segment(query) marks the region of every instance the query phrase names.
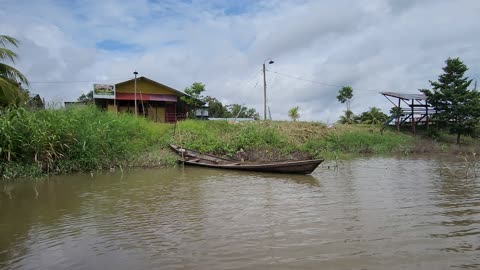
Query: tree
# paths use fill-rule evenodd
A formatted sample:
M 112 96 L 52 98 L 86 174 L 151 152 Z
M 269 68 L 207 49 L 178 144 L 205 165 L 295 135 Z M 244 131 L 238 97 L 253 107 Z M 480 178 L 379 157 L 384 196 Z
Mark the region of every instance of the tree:
M 242 118 L 253 118 L 257 120 L 259 116 L 255 109 L 246 107 L 242 105 L 238 104 L 223 105 L 222 103 L 215 98 L 210 96 L 206 96 L 204 100 L 207 104 L 210 117 L 223 118 L 233 118 L 237 117 Z
M 296 121 L 300 116 L 298 110 L 299 112 L 299 108 L 298 106 L 296 107 L 291 108 L 288 112 L 289 117 L 291 118 L 293 122 L 297 122 Z
M 248 108 L 245 112 L 245 117 L 248 118 L 253 118 L 255 120 L 259 120 L 260 118 L 260 116 L 258 112 L 253 108 Z
M 239 104 L 230 104 L 225 106 L 226 110 L 226 112 L 224 116 L 226 118 L 234 118 L 238 116 L 238 117 L 242 118 L 244 117 L 240 115 L 245 108 L 246 110 L 246 108 Z
M 189 108 L 190 114 L 189 112 L 190 117 L 194 117 L 195 115 L 193 112 L 198 108 L 205 104 L 204 98 L 202 94 L 205 90 L 205 85 L 199 82 L 195 82 L 189 87 L 185 88 L 184 92 L 188 95 L 186 96 L 179 97 Z
M 343 104 L 346 103 L 346 110 L 349 111 L 351 110 L 350 107 L 353 97 L 353 91 L 352 87 L 348 86 L 344 86 L 343 88 L 339 90 L 339 93 L 337 97 L 337 100 Z
M 475 131 L 475 127 L 479 124 L 480 112 L 480 93 L 476 90 L 468 90 L 472 80 L 467 77 L 464 77 L 464 73 L 468 70 L 467 66 L 458 58 L 449 58 L 445 61 L 447 65 L 443 68 L 444 74 L 440 75 L 437 82 L 430 81 L 433 90 L 425 89 L 419 90 L 427 96 L 427 101 L 436 111 L 432 118 L 439 124 L 449 128 L 450 133 L 457 135 L 457 144 L 459 144 L 461 135 L 473 135 Z
M 28 96 L 21 86 L 21 84 L 29 85 L 28 81 L 23 74 L 13 67 L 3 62 L 8 61 L 14 63 L 17 57 L 16 53 L 6 47 L 11 46 L 18 47 L 19 41 L 14 38 L 4 35 L 0 35 L 0 106 L 19 105 L 25 102 Z
M 359 119 L 361 123 L 367 124 L 371 124 L 375 125 L 382 124 L 386 122 L 388 118 L 389 117 L 378 108 L 376 107 L 372 107 L 367 111 L 362 113 L 358 118 Z
M 339 91 L 339 93 L 337 97 L 337 100 L 343 104 L 346 103 L 346 108 L 345 115 L 341 116 L 339 122 L 345 124 L 350 124 L 354 123 L 354 118 L 353 120 L 354 115 L 350 108 L 353 96 L 353 91 L 352 87 L 348 86 L 344 86 Z
M 355 122 L 355 116 L 352 111 L 346 110 L 344 115 L 341 115 L 339 120 L 338 123 L 345 124 L 354 124 Z
M 92 90 L 87 93 L 88 94 L 83 94 L 77 98 L 77 101 L 80 102 L 88 103 L 93 102 L 93 90 Z
M 223 104 L 215 98 L 210 96 L 208 96 L 204 99 L 207 104 L 208 107 L 209 117 L 213 117 L 217 118 L 226 117 L 224 116 L 227 110 Z
M 395 106 L 390 109 L 390 113 L 392 118 L 393 119 L 391 120 L 396 119 L 396 126 L 398 132 L 400 129 L 400 117 L 404 116 L 405 115 L 401 108 L 396 106 Z
M 259 115 L 254 108 L 248 108 L 242 105 L 238 104 L 231 104 L 225 106 L 226 110 L 224 117 L 227 118 L 252 118 L 256 120 L 260 119 L 259 118 Z

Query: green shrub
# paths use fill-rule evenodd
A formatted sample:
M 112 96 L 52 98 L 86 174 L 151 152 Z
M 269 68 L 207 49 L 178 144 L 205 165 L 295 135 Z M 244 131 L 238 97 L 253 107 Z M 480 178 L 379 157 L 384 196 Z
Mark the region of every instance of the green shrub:
M 206 121 L 188 120 L 178 123 L 177 132 L 173 139 L 174 142 L 190 149 L 194 149 L 202 153 L 210 153 L 230 155 L 234 154 L 242 149 L 249 149 L 257 147 L 266 147 L 283 148 L 289 143 L 286 137 L 274 128 L 266 126 L 261 123 L 253 122 L 234 124 L 229 123 L 226 121 Z
M 315 156 L 328 156 L 326 157 L 336 156 L 340 153 L 347 154 L 370 153 L 383 154 L 398 151 L 399 147 L 408 143 L 411 139 L 410 137 L 399 133 L 392 133 L 388 132 L 384 134 L 365 129 L 351 129 L 353 130 L 337 133 L 332 133 L 327 135 L 321 139 L 308 140 L 301 148 L 306 151 Z
M 35 111 L 29 111 L 19 108 L 0 111 L 0 176 L 7 177 L 7 169 L 29 166 L 33 164 L 38 168 L 37 172 L 56 173 L 76 171 L 89 171 L 118 166 L 148 150 L 152 146 L 167 141 L 167 134 L 172 126 L 152 123 L 144 119 L 127 114 L 118 115 L 100 110 L 92 106 L 67 109 L 54 109 Z
M 316 157 L 337 157 L 341 154 L 375 153 L 379 154 L 399 151 L 401 146 L 406 144 L 413 139 L 409 136 L 401 133 L 386 131 L 382 133 L 368 125 L 355 125 L 355 127 L 343 127 L 331 129 L 327 129 L 325 125 L 310 123 L 268 122 L 251 122 L 232 124 L 225 121 L 201 121 L 189 120 L 180 123 L 173 141 L 187 148 L 194 149 L 200 152 L 229 155 L 233 155 L 240 150 L 257 149 L 274 149 L 283 153 L 304 152 Z

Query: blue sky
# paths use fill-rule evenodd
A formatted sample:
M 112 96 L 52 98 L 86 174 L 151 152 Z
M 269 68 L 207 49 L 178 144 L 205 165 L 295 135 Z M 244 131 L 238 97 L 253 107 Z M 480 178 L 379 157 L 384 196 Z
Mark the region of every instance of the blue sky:
M 288 108 L 300 106 L 301 120 L 312 120 L 333 123 L 345 109 L 335 99 L 340 85 L 351 85 L 354 90 L 353 112 L 359 113 L 375 105 L 388 112 L 390 105 L 378 92 L 383 91 L 398 91 L 410 93 L 429 86 L 428 81 L 437 78 L 447 57 L 460 57 L 470 68 L 468 75 L 480 79 L 480 57 L 478 53 L 480 1 L 471 0 L 445 1 L 424 0 L 420 1 L 371 0 L 367 1 L 325 0 L 275 0 L 249 1 L 205 0 L 177 1 L 143 0 L 135 1 L 113 0 L 80 0 L 76 1 L 46 0 L 31 1 L 19 0 L 3 0 L 0 16 L 0 33 L 13 36 L 21 40 L 21 46 L 17 51 L 21 57 L 16 66 L 32 81 L 31 90 L 54 102 L 72 100 L 90 89 L 94 82 L 113 83 L 131 78 L 135 69 L 142 75 L 181 90 L 197 81 L 207 85 L 206 95 L 214 96 L 224 102 L 246 104 L 263 114 L 263 94 L 261 66 L 265 59 L 272 57 L 275 61 L 267 73 L 267 87 L 268 103 L 274 119 L 287 119 Z

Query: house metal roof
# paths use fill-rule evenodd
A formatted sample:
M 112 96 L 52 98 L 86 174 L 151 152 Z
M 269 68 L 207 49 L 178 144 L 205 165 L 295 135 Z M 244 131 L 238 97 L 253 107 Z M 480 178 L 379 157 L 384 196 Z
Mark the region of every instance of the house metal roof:
M 180 91 L 166 85 L 162 84 L 158 82 L 143 76 L 137 78 L 137 81 L 144 80 L 150 82 L 159 86 L 170 90 L 175 93 L 179 96 L 188 96 L 188 95 Z M 119 85 L 134 81 L 136 79 L 131 79 L 126 81 L 125 81 L 115 84 L 118 85 Z
M 393 97 L 405 100 L 426 100 L 427 97 L 423 94 L 412 94 L 393 92 L 380 92 L 382 95 L 387 96 Z

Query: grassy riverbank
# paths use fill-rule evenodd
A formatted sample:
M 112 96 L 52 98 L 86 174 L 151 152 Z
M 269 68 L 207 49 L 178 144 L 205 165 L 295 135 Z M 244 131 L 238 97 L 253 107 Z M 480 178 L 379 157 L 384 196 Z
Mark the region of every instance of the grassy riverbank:
M 387 130 L 380 133 L 380 127 L 373 127 L 369 125 L 339 125 L 330 128 L 321 123 L 303 122 L 255 122 L 232 124 L 222 121 L 189 121 L 179 122 L 175 138 L 176 143 L 183 145 L 187 148 L 196 149 L 201 152 L 207 152 L 239 158 L 245 157 L 251 160 L 266 160 L 289 159 L 312 157 L 324 157 L 329 159 L 342 158 L 352 154 L 366 153 L 383 154 L 409 151 L 405 147 L 412 144 L 415 139 L 411 136 Z
M 417 128 L 417 136 L 414 136 L 408 128 L 398 133 L 395 128 L 361 124 L 328 126 L 317 122 L 288 122 L 284 121 L 264 122 L 259 121 L 234 124 L 223 121 L 197 121 L 187 120 L 179 123 L 172 141 L 187 148 L 195 149 L 201 152 L 218 154 L 238 158 L 244 156 L 252 160 L 264 160 L 291 159 L 309 157 L 323 157 L 329 159 L 341 159 L 356 156 L 360 154 L 378 154 L 382 155 L 395 154 L 432 154 L 443 153 L 455 155 L 463 153 L 480 153 L 480 140 L 469 137 L 462 137 L 462 145 L 456 145 L 456 135 L 450 135 L 444 132 L 435 132 L 435 137 L 429 136 L 433 130 L 427 131 Z
M 330 128 L 321 123 L 307 122 L 249 122 L 234 124 L 223 121 L 199 121 L 189 120 L 180 122 L 176 125 L 155 123 L 126 114 L 119 115 L 101 111 L 93 107 L 82 107 L 69 109 L 30 111 L 23 109 L 16 109 L 0 111 L 0 178 L 12 178 L 67 173 L 79 171 L 89 172 L 106 169 L 122 169 L 126 167 L 148 167 L 171 166 L 175 164 L 176 156 L 168 148 L 168 142 L 173 142 L 203 153 L 211 153 L 250 161 L 284 160 L 323 157 L 330 160 L 341 159 L 361 154 L 395 154 L 424 153 L 465 151 L 448 142 L 449 136 L 444 136 L 439 142 L 419 136 L 415 137 L 407 132 L 397 132 L 392 129 L 381 131 L 380 127 L 368 125 L 336 125 Z M 478 151 L 477 141 L 471 140 L 466 148 Z
M 166 156 L 159 157 L 151 153 L 150 149 L 159 149 L 158 145 L 164 145 L 170 128 L 166 125 L 157 125 L 131 115 L 117 115 L 110 113 L 103 112 L 93 107 L 52 110 L 42 110 L 34 112 L 23 109 L 16 109 L 0 111 L 0 172 L 1 178 L 10 178 L 48 174 L 67 173 L 77 171 L 91 171 L 103 169 L 120 168 L 132 165 L 142 165 L 152 163 L 172 163 L 174 158 Z

